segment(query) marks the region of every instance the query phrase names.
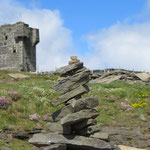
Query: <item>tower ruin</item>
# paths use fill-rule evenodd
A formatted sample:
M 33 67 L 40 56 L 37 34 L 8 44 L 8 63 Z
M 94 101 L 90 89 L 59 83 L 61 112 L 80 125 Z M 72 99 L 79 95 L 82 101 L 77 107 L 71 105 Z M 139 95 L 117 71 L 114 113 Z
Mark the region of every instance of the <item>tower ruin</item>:
M 13 70 L 19 71 L 23 71 L 30 72 L 28 71 L 35 72 L 36 70 L 36 45 L 39 41 L 39 30 L 34 28 L 29 27 L 29 25 L 22 22 L 18 22 L 15 24 L 7 24 L 0 26 L 0 69 Z

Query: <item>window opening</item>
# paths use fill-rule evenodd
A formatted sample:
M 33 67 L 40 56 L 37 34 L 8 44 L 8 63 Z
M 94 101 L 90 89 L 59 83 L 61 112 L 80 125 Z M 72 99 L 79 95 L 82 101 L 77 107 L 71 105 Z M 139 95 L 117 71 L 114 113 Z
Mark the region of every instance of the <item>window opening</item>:
M 8 38 L 8 36 L 5 36 L 5 40 L 9 39 Z
M 16 49 L 15 50 L 14 48 L 13 53 L 16 53 Z

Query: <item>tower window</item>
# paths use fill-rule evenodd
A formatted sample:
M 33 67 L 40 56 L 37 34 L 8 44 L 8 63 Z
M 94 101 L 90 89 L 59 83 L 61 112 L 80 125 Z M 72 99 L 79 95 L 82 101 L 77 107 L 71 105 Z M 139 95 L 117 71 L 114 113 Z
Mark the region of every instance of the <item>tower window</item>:
M 8 36 L 5 36 L 5 40 L 9 39 L 8 38 Z
M 13 53 L 16 53 L 16 49 L 15 50 L 14 48 Z

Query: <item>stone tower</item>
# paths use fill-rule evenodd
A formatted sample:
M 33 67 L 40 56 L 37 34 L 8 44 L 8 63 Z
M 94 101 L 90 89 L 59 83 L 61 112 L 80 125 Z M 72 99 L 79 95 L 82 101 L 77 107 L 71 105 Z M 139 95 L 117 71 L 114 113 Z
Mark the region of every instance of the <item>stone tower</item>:
M 36 70 L 36 45 L 39 41 L 39 31 L 40 30 L 29 27 L 29 25 L 22 22 L 17 22 L 17 23 L 12 25 L 8 24 L 0 26 L 0 69 L 4 69 L 20 71 L 30 71 L 35 72 Z

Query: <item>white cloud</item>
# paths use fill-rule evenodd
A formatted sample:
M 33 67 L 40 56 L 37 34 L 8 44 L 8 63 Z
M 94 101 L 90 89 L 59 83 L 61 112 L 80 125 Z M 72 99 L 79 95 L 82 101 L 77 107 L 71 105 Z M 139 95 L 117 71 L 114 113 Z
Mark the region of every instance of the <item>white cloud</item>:
M 90 33 L 88 36 L 88 41 L 93 50 L 92 54 L 94 54 L 96 59 L 91 63 L 93 64 L 95 63 L 96 60 L 97 66 L 93 65 L 93 66 L 98 68 L 102 66 L 103 67 L 123 68 L 128 69 L 141 70 L 145 70 L 150 71 L 150 67 L 149 69 L 150 63 L 150 34 L 150 23 L 136 24 L 130 25 L 119 23 L 117 24 L 112 26 L 108 29 L 102 30 L 96 33 Z M 98 57 L 99 61 L 97 62 Z
M 149 71 L 150 73 L 150 21 L 147 21 L 147 17 L 145 22 L 144 20 L 144 16 L 149 13 L 145 11 L 144 10 L 144 14 L 140 14 L 140 17 L 143 17 L 143 22 L 141 23 L 131 23 L 133 24 L 121 22 L 117 23 L 106 29 L 103 29 L 98 31 L 94 33 L 89 33 L 86 37 L 88 42 L 89 48 L 91 51 L 87 53 L 87 57 L 92 58 L 91 62 L 87 61 L 86 64 L 91 68 L 121 68 L 134 70 Z M 148 0 L 145 8 L 149 8 L 150 1 Z M 149 11 L 150 13 L 150 8 Z
M 94 33 L 90 33 L 86 36 L 88 43 L 89 48 L 86 54 L 79 56 L 79 58 L 85 62 L 85 66 L 91 69 L 96 69 L 112 67 L 115 68 L 121 68 L 138 70 L 142 70 L 150 71 L 150 27 L 149 29 L 150 23 L 149 19 L 150 13 L 150 0 L 147 0 L 145 7 L 142 11 L 142 13 L 138 15 L 138 19 L 144 23 L 136 23 L 131 24 L 122 22 L 117 23 L 106 29 L 99 30 Z M 32 27 L 39 28 L 40 30 L 40 42 L 37 46 L 37 63 L 40 70 L 51 70 L 56 68 L 67 64 L 70 55 L 74 55 L 71 31 L 63 26 L 63 21 L 61 18 L 58 10 L 53 11 L 46 9 L 37 9 L 35 5 L 33 9 L 26 8 L 15 0 L 1 0 L 0 11 L 0 25 L 7 23 L 14 23 L 18 21 L 23 21 L 27 23 Z
M 63 26 L 63 21 L 60 16 L 59 11 L 55 10 L 56 11 L 52 11 L 47 9 L 28 9 L 21 5 L 21 4 L 14 0 L 1 0 L 0 11 L 0 24 L 9 23 L 14 23 L 18 21 L 23 21 L 28 24 L 32 27 L 37 28 L 40 30 L 40 42 L 37 46 L 37 61 L 39 69 L 40 70 L 51 70 L 56 68 L 54 67 L 59 67 L 65 65 L 69 59 L 70 54 L 71 56 L 71 51 L 73 48 L 72 40 L 71 31 Z

